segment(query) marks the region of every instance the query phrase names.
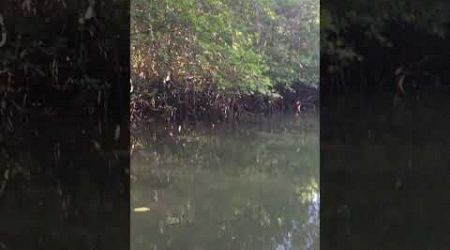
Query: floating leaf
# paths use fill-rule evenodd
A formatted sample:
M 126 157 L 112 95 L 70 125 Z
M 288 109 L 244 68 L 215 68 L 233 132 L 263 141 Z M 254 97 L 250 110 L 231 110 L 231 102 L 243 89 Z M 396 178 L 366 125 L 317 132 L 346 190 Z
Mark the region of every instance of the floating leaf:
M 148 207 L 136 207 L 138 208 L 134 208 L 133 211 L 136 212 L 149 212 L 150 210 L 150 208 Z

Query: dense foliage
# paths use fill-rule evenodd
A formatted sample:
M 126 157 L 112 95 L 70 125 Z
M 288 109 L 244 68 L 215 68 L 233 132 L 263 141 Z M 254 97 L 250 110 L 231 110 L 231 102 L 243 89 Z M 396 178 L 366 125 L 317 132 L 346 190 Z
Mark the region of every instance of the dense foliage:
M 188 86 L 200 90 L 211 87 L 224 91 L 271 94 L 275 84 L 289 84 L 300 81 L 313 85 L 318 84 L 319 60 L 319 1 L 313 0 L 294 1 L 290 0 L 249 0 L 245 1 L 227 0 L 206 0 L 202 1 L 186 0 L 132 0 L 131 5 L 131 65 L 134 78 L 133 87 L 139 88 L 137 81 L 141 79 L 145 89 L 151 89 L 170 80 L 184 86 Z

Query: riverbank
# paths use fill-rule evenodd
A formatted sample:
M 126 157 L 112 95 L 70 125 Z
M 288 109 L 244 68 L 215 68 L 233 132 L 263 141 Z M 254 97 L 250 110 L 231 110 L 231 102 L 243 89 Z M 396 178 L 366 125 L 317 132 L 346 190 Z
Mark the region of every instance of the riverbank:
M 216 123 L 226 121 L 237 121 L 246 117 L 262 115 L 266 116 L 278 113 L 299 113 L 314 112 L 319 109 L 319 89 L 302 83 L 295 83 L 289 86 L 283 85 L 276 85 L 271 93 L 246 93 L 239 90 L 220 90 L 211 85 L 200 88 L 195 88 L 181 84 L 177 82 L 165 82 L 162 84 L 149 84 L 143 79 L 135 79 L 132 84 L 131 97 L 131 126 L 136 128 L 136 124 L 151 120 L 165 120 L 170 122 L 191 121 L 208 121 Z M 154 87 L 148 88 L 149 85 Z

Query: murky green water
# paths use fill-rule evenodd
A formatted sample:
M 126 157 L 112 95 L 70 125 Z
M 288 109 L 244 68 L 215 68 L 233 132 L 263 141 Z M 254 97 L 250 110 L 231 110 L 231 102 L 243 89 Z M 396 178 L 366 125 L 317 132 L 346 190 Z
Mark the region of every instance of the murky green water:
M 168 128 L 161 125 L 154 125 L 139 132 L 137 149 L 133 154 L 131 162 L 132 171 L 131 194 L 131 250 L 153 249 L 256 249 L 260 250 L 269 249 L 277 250 L 290 249 L 319 249 L 319 124 L 317 118 L 307 117 L 275 117 L 234 125 L 184 125 Z

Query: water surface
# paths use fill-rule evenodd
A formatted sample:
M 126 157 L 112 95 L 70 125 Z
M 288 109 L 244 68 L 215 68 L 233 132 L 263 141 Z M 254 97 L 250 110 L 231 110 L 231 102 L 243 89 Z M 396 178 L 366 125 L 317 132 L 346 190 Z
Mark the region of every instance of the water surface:
M 237 124 L 217 125 L 210 124 L 174 125 L 152 124 L 139 130 L 135 150 L 132 155 L 131 210 L 131 249 L 137 250 L 146 249 L 271 249 L 275 250 L 292 249 L 319 249 L 319 146 L 318 119 L 314 117 L 279 117 L 263 118 Z

